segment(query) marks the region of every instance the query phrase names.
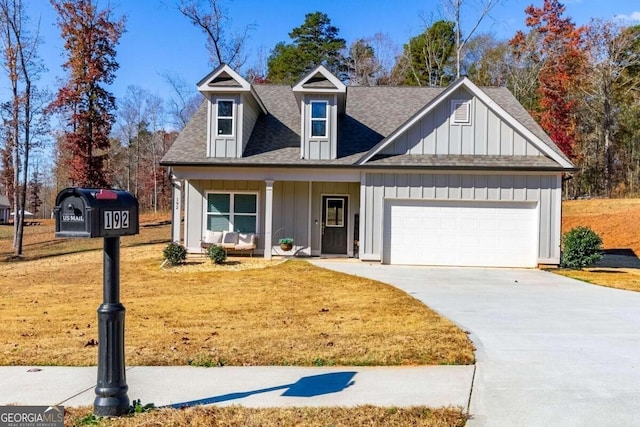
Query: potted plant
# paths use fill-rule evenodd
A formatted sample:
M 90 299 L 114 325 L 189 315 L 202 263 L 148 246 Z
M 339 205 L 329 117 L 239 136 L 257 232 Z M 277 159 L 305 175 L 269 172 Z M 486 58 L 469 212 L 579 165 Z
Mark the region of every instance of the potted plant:
M 293 245 L 293 238 L 284 238 L 279 240 L 279 244 L 281 249 L 285 251 L 288 251 L 292 249 Z

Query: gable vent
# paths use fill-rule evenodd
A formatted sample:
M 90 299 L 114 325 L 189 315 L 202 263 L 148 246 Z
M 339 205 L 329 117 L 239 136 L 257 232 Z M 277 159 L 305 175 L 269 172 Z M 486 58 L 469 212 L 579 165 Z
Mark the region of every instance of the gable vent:
M 451 106 L 452 108 L 452 124 L 471 124 L 471 100 L 452 100 Z

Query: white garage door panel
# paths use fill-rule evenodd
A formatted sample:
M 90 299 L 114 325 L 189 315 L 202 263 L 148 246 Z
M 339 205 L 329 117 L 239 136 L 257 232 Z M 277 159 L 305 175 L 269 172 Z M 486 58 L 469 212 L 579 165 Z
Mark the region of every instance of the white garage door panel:
M 536 203 L 486 202 L 462 202 L 407 200 L 387 200 L 385 206 L 384 251 L 383 257 L 384 261 L 393 264 L 462 266 L 533 267 L 537 264 L 537 214 Z

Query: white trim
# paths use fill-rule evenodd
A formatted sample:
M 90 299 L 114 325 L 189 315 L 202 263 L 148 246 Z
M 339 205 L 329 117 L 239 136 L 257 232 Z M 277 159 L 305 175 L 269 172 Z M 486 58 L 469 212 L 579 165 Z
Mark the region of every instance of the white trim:
M 236 122 L 237 124 L 236 115 L 236 100 L 232 98 L 217 98 L 215 104 L 215 113 L 214 122 L 215 124 L 214 139 L 219 137 L 234 138 L 236 134 Z M 218 119 L 227 120 L 231 119 L 231 134 L 222 134 L 218 133 Z M 231 116 L 220 116 L 219 111 L 219 104 L 222 102 L 231 102 Z
M 306 100 L 299 103 L 300 107 L 300 118 L 301 116 L 300 123 L 300 158 L 304 160 L 307 156 L 307 153 L 305 153 L 305 131 L 306 121 L 305 116 L 306 104 Z
M 293 86 L 292 91 L 295 92 L 314 92 L 318 93 L 337 92 L 346 92 L 346 85 L 322 65 L 319 65 L 315 67 L 304 76 Z M 328 80 L 331 84 L 335 86 L 335 89 L 329 88 L 304 88 L 303 86 L 313 77 L 319 73 Z
M 472 99 L 451 99 L 450 105 L 451 109 L 450 122 L 451 125 L 472 125 Z
M 335 221 L 340 223 L 336 225 L 333 225 L 325 224 L 325 227 L 340 228 L 344 228 L 345 226 L 344 221 L 345 223 L 345 208 L 344 203 L 345 205 L 345 200 L 342 196 L 338 197 L 334 197 L 328 196 L 324 199 L 326 203 L 324 207 L 323 206 L 324 211 L 323 211 L 325 219 L 326 219 L 327 210 L 328 208 L 328 204 L 330 200 L 336 200 L 341 201 L 343 205 L 342 208 L 341 216 L 340 221 Z
M 209 213 L 208 210 L 208 195 L 213 194 L 221 194 L 230 195 L 230 201 L 229 221 L 230 229 L 226 231 L 236 231 L 230 227 L 233 225 L 232 219 L 236 214 L 234 210 L 234 200 L 236 194 L 250 194 L 256 196 L 256 211 L 255 215 L 256 221 L 256 227 L 255 234 L 259 235 L 261 230 L 260 223 L 260 195 L 259 191 L 240 191 L 232 190 L 234 191 L 218 190 L 206 190 L 203 202 L 203 220 L 201 234 L 203 235 L 207 228 L 208 221 L 207 221 Z M 237 214 L 240 216 L 254 216 L 251 214 Z
M 320 213 L 321 227 L 325 226 L 323 221 L 324 215 L 324 206 L 323 201 L 324 197 L 330 198 L 333 197 L 345 197 L 347 205 L 346 207 L 347 213 L 343 213 L 343 217 L 347 218 L 346 231 L 347 235 L 346 250 L 346 256 L 353 256 L 353 252 L 352 248 L 353 242 L 353 221 L 349 221 L 348 219 L 350 215 L 351 197 L 349 193 L 320 193 Z M 320 254 L 324 254 L 323 249 L 323 239 L 322 228 L 319 235 L 320 239 L 319 243 L 320 247 Z M 340 254 L 325 254 L 327 255 L 342 255 Z
M 212 129 L 212 124 L 213 108 L 212 97 L 207 95 L 206 97 L 207 101 L 207 130 L 206 128 L 207 136 L 207 157 L 213 157 L 214 151 L 214 140 L 212 137 L 213 130 Z
M 198 90 L 206 96 L 206 94 L 215 93 L 236 93 L 249 92 L 257 102 L 264 114 L 267 114 L 267 110 L 264 104 L 250 83 L 249 83 L 230 67 L 226 64 L 222 64 L 202 79 L 197 84 Z M 207 85 L 225 71 L 234 80 L 241 86 L 211 86 Z
M 354 165 L 361 165 L 369 161 L 374 156 L 382 151 L 394 141 L 400 135 L 410 128 L 438 106 L 442 99 L 446 99 L 448 95 L 456 90 L 463 85 L 465 78 L 462 78 L 444 90 L 430 102 L 420 111 L 395 130 L 370 150 L 360 159 Z
M 328 138 L 329 134 L 329 113 L 330 113 L 328 100 L 317 100 L 311 99 L 309 102 L 309 121 L 308 119 L 309 127 L 309 139 L 324 139 Z M 324 104 L 325 108 L 325 118 L 313 118 L 313 103 Z M 325 125 L 325 131 L 324 135 L 313 135 L 313 120 L 318 121 L 324 121 Z
M 444 205 L 452 205 L 457 206 L 461 209 L 465 209 L 469 206 L 475 205 L 508 207 L 511 206 L 517 206 L 525 208 L 533 209 L 533 217 L 532 219 L 535 224 L 535 230 L 530 230 L 531 233 L 536 232 L 532 236 L 532 256 L 538 264 L 540 248 L 540 230 L 541 204 L 540 200 L 475 200 L 426 198 L 394 197 L 383 197 L 383 205 L 381 222 L 382 226 L 380 229 L 383 230 L 387 224 L 387 219 L 385 213 L 390 212 L 390 208 L 395 203 L 399 203 L 408 202 L 417 205 L 431 204 Z M 391 264 L 389 257 L 391 252 L 386 250 L 385 234 L 383 233 L 381 238 L 380 255 L 382 264 Z M 535 268 L 535 265 L 527 265 L 520 268 Z M 464 266 L 467 264 L 459 264 Z
M 222 64 L 197 83 L 198 91 L 203 92 L 230 92 L 251 91 L 251 85 L 228 65 L 226 64 Z M 210 83 L 223 73 L 227 73 L 240 87 L 236 86 L 209 86 Z
M 278 181 L 305 181 L 340 182 L 360 182 L 360 176 L 362 170 L 342 168 L 322 168 L 314 169 L 311 165 L 306 167 L 302 166 L 293 168 L 281 168 L 276 166 L 266 165 L 263 167 L 230 167 L 218 165 L 211 165 L 210 167 L 188 166 L 173 166 L 174 174 L 181 179 L 199 179 L 210 180 L 214 179 L 237 180 L 248 180 L 263 181 L 266 179 L 272 179 Z
M 189 227 L 189 205 L 190 207 L 189 195 L 192 187 L 191 183 L 187 180 L 185 180 L 184 191 L 184 196 L 185 214 L 183 228 L 183 234 L 184 246 L 189 247 L 189 237 L 188 233 Z
M 308 184 L 308 231 L 307 235 L 308 241 L 308 252 L 304 252 L 311 257 L 312 254 L 312 238 L 313 224 L 314 226 L 313 219 L 312 211 L 313 199 L 313 181 L 309 181 Z
M 178 180 L 172 174 L 171 178 L 172 194 L 172 241 L 176 243 L 180 243 L 180 226 L 182 215 L 182 208 L 181 204 L 182 200 L 182 187 L 183 189 L 182 181 Z
M 359 251 L 358 258 L 361 259 L 364 253 L 364 243 L 366 243 L 366 225 L 365 223 L 367 210 L 366 209 L 367 200 L 366 195 L 366 189 L 367 187 L 366 182 L 367 174 L 363 172 L 360 179 L 360 196 L 359 200 L 360 204 L 359 209 L 360 216 L 359 229 Z
M 273 188 L 274 180 L 265 180 L 265 227 L 264 240 L 263 247 L 264 245 L 263 254 L 264 258 L 269 260 L 272 259 L 273 249 L 272 238 L 272 234 L 273 206 Z
M 361 165 L 369 161 L 372 157 L 381 152 L 407 130 L 413 126 L 429 113 L 452 93 L 460 87 L 463 86 L 482 102 L 500 118 L 512 126 L 519 132 L 533 145 L 544 154 L 548 156 L 566 169 L 572 169 L 575 167 L 561 155 L 555 151 L 525 126 L 508 113 L 491 98 L 465 76 L 447 88 L 437 96 L 418 113 L 408 120 L 384 139 L 380 142 L 355 163 L 355 165 Z

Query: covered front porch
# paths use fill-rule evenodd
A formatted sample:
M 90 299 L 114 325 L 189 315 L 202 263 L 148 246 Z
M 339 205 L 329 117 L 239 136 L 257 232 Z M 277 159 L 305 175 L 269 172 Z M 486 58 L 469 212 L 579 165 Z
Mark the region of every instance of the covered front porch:
M 360 198 L 360 174 L 346 171 L 315 171 L 292 169 L 264 171 L 246 168 L 220 168 L 204 170 L 175 168 L 172 172 L 174 187 L 172 240 L 183 244 L 190 253 L 202 252 L 201 242 L 206 230 L 217 231 L 231 231 L 256 234 L 257 246 L 254 254 L 270 259 L 274 256 L 331 256 L 358 257 Z M 281 239 L 293 239 L 291 250 L 282 249 L 279 243 Z M 180 218 L 184 219 L 183 226 L 179 228 Z

